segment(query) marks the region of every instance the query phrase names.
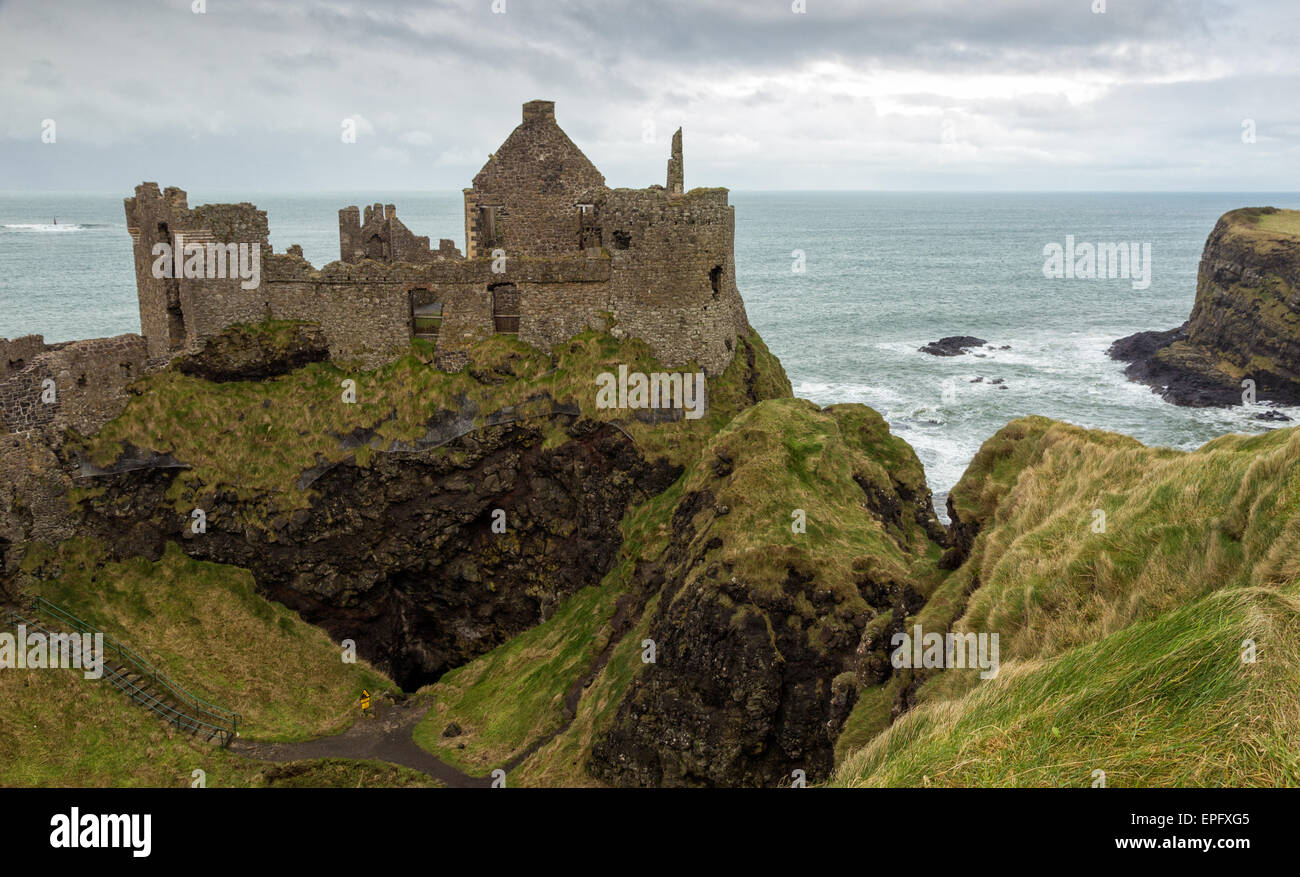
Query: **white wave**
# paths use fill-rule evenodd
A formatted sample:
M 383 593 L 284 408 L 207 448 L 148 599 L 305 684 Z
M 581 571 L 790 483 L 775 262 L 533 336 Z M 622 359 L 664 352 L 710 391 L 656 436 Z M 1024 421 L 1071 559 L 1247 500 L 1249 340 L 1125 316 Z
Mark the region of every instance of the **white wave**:
M 4 224 L 3 229 L 20 232 L 50 232 L 57 233 L 92 230 L 98 228 L 106 228 L 102 225 L 86 225 L 73 223 L 69 224 L 18 223 L 14 224 Z

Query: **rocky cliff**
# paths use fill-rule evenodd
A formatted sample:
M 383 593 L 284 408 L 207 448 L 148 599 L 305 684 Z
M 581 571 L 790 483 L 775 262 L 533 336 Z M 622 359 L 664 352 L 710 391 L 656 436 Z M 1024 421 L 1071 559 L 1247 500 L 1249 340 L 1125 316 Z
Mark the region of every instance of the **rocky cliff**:
M 681 462 L 736 413 L 767 397 L 790 393 L 784 374 L 756 337 L 743 341 L 729 371 L 709 382 L 707 417 L 689 421 L 680 412 L 610 411 L 594 407 L 596 375 L 619 361 L 654 371 L 643 345 L 591 332 L 547 356 L 500 338 L 478 350 L 463 373 L 447 376 L 412 354 L 376 372 L 345 372 L 323 359 L 317 331 L 307 324 L 238 325 L 134 387 L 125 411 L 91 437 L 72 434 L 52 447 L 9 448 L 15 471 L 39 461 L 41 470 L 0 495 L 10 498 L 0 531 L 11 569 L 17 569 L 25 537 L 55 542 L 74 534 L 102 541 L 114 559 L 161 557 L 171 542 L 195 558 L 250 569 L 262 595 L 286 605 L 339 640 L 355 640 L 358 652 L 405 687 L 415 689 L 547 618 L 559 603 L 606 574 L 621 545 L 620 521 L 629 507 L 661 492 L 682 472 Z M 36 566 L 24 573 L 30 580 L 50 572 Z M 677 417 L 637 419 L 647 412 Z
M 659 590 L 646 638 L 655 644 L 655 661 L 644 662 L 620 702 L 612 725 L 590 752 L 589 771 L 608 783 L 637 786 L 771 786 L 791 782 L 798 770 L 812 782 L 830 775 L 836 738 L 858 699 L 860 648 L 865 639 L 874 651 L 884 629 L 897 629 L 924 602 L 923 589 L 944 533 L 935 519 L 919 460 L 873 410 L 857 404 L 822 409 L 804 400 L 776 400 L 747 410 L 716 438 L 685 478 L 682 497 L 672 514 L 671 542 L 642 572 Z
M 1300 405 L 1300 212 L 1266 207 L 1234 210 L 1221 217 L 1208 239 L 1200 263 L 1196 296 L 1191 316 L 1183 326 L 1165 331 L 1141 332 L 1115 342 L 1108 353 L 1113 357 L 1130 363 L 1125 374 L 1154 388 L 1168 401 L 1195 406 L 1242 404 L 1245 380 L 1254 380 L 1257 400 Z

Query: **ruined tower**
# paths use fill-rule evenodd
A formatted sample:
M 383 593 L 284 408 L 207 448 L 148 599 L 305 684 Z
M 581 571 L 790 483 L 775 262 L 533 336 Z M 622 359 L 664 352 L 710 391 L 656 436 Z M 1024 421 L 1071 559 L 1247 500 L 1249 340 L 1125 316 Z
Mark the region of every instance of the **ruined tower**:
M 667 191 L 671 194 L 682 194 L 684 190 L 684 174 L 682 140 L 682 130 L 680 126 L 673 135 L 671 149 L 671 153 L 667 168 Z

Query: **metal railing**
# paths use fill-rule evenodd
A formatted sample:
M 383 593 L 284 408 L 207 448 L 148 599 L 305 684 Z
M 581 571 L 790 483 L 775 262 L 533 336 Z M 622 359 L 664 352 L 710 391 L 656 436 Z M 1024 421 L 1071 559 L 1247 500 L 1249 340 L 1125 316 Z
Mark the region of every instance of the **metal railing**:
M 238 733 L 239 714 L 202 700 L 177 684 L 153 665 L 124 645 L 103 632 L 41 597 L 35 597 L 31 620 L 12 610 L 6 614 L 11 626 L 21 624 L 52 637 L 66 631 L 57 631 L 41 623 L 42 616 L 57 626 L 65 627 L 78 634 L 101 635 L 103 644 L 103 676 L 133 700 L 182 730 L 205 735 L 207 740 L 218 740 L 222 746 L 228 745 Z

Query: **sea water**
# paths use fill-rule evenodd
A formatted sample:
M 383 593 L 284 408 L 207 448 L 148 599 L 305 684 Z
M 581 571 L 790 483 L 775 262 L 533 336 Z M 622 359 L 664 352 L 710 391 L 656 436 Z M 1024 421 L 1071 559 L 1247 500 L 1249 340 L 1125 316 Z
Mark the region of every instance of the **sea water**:
M 1298 193 L 991 193 L 735 192 L 737 281 L 752 324 L 787 369 L 796 394 L 822 404 L 859 401 L 878 410 L 919 455 L 939 506 L 982 442 L 1013 417 L 1038 414 L 1133 436 L 1146 443 L 1190 450 L 1225 432 L 1260 432 L 1275 425 L 1253 419 L 1262 408 L 1194 409 L 1174 406 L 1123 376 L 1123 365 L 1104 354 L 1111 341 L 1140 330 L 1173 328 L 1186 320 L 1194 300 L 1198 260 L 1206 238 L 1220 214 L 1243 205 L 1300 208 Z M 0 194 L 0 338 L 38 332 L 54 342 L 139 331 L 131 249 L 123 217 L 122 194 Z M 317 267 L 338 258 L 337 209 L 350 205 L 393 203 L 412 232 L 465 245 L 460 193 L 279 193 L 192 191 L 189 202 L 251 201 L 268 211 L 272 244 L 278 252 L 295 243 Z M 1151 246 L 1150 284 L 1140 289 L 1128 278 L 1047 277 L 1045 247 L 1065 244 L 1068 235 L 1078 242 Z M 952 358 L 918 352 L 923 344 L 950 335 L 977 335 L 990 345 Z M 1300 410 L 1281 409 L 1299 420 Z

